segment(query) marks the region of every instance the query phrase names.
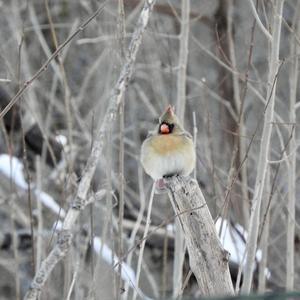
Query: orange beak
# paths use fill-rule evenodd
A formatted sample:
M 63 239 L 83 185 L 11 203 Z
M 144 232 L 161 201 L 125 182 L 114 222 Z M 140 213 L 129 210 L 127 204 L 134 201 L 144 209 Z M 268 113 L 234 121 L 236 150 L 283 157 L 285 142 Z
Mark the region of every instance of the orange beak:
M 162 124 L 160 127 L 160 132 L 164 134 L 168 134 L 170 132 L 169 127 L 167 124 Z

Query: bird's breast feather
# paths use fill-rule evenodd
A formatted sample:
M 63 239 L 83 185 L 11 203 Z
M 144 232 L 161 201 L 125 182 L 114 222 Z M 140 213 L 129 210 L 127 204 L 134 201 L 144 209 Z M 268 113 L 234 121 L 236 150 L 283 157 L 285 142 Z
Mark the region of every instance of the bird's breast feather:
M 184 151 L 192 145 L 192 141 L 190 139 L 183 135 L 159 135 L 154 137 L 153 138 L 152 136 L 151 141 L 149 146 L 153 149 L 152 150 L 158 154 L 164 155 L 165 154 L 171 154 L 171 153 Z

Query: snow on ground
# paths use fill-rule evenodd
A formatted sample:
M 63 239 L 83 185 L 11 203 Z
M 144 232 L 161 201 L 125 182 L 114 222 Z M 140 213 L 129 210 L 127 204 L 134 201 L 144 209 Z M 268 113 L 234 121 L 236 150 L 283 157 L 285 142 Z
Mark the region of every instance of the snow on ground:
M 102 247 L 102 256 L 103 260 L 109 264 L 110 265 L 115 265 L 119 262 L 118 258 L 106 244 L 103 244 L 103 247 L 102 245 L 102 241 L 99 237 L 95 237 L 94 240 L 94 249 L 96 253 L 100 254 L 101 248 Z M 135 273 L 132 268 L 130 268 L 127 264 L 123 262 L 122 264 L 122 268 L 121 275 L 122 279 L 127 282 L 128 282 L 132 287 L 136 280 Z
M 17 187 L 24 190 L 28 190 L 28 185 L 24 177 L 24 172 L 23 174 L 24 167 L 23 163 L 17 158 L 6 154 L 0 154 L 0 172 L 13 181 Z M 66 213 L 57 203 L 51 196 L 43 191 L 37 189 L 34 183 L 32 183 L 31 186 L 36 197 L 40 201 L 53 212 L 63 218 L 65 217 Z M 108 245 L 104 244 L 102 245 L 102 240 L 98 237 L 94 237 L 94 250 L 97 254 L 101 255 L 104 261 L 110 265 L 119 263 L 118 257 L 114 255 L 112 250 Z M 125 263 L 123 261 L 122 266 L 121 276 L 123 280 L 129 283 L 129 285 L 135 288 L 134 285 L 136 281 L 135 273 L 133 269 Z M 62 229 L 63 225 L 62 221 L 58 220 L 53 226 L 53 228 L 58 231 Z M 143 295 L 144 298 L 150 299 Z M 100 253 L 101 247 L 102 249 L 102 253 Z M 139 292 L 141 295 L 142 293 L 140 290 Z
M 230 260 L 238 264 L 240 264 L 243 260 L 243 264 L 245 263 L 245 259 L 243 258 L 246 248 L 247 233 L 245 229 L 239 224 L 234 225 L 235 228 L 225 219 L 218 218 L 218 219 L 215 225 L 218 234 L 221 242 L 225 250 L 227 250 L 231 255 Z M 256 255 L 257 261 L 260 261 L 262 257 L 262 253 L 260 249 L 258 249 Z M 222 225 L 222 233 L 220 231 Z M 223 220 L 223 225 L 222 223 Z
M 49 208 L 56 214 L 63 218 L 66 214 L 63 208 L 61 208 L 53 198 L 48 194 L 44 192 L 37 189 L 36 190 L 35 188 L 34 193 L 39 200 L 46 206 Z
M 23 173 L 23 164 L 18 158 L 5 154 L 1 154 L 0 157 L 0 172 L 4 174 L 4 175 L 12 180 L 16 185 L 22 189 L 27 189 L 28 186 Z
M 17 158 L 13 156 L 6 154 L 0 154 L 0 172 L 10 179 L 11 179 L 14 184 L 19 188 L 24 190 L 28 190 L 28 185 L 24 177 L 24 166 L 22 162 Z M 32 182 L 31 187 L 36 197 L 47 207 L 56 214 L 62 216 L 60 217 L 65 217 L 65 212 L 50 195 L 44 192 L 37 189 L 36 188 L 34 183 Z
M 244 256 L 246 248 L 247 232 L 240 224 L 234 224 L 234 228 L 227 220 L 223 219 L 222 232 L 220 234 L 222 220 L 220 217 L 216 223 L 216 229 L 219 236 L 221 242 L 225 250 L 227 250 L 230 254 L 230 261 L 240 264 L 242 262 L 243 266 L 245 264 L 245 260 Z M 262 252 L 259 248 L 256 253 L 256 259 L 259 263 L 262 258 Z M 270 271 L 267 267 L 265 270 L 265 275 L 268 279 L 272 276 Z
M 230 260 L 238 264 L 242 262 L 246 247 L 245 241 L 247 238 L 247 233 L 241 225 L 236 224 L 234 229 L 227 220 L 223 220 L 222 231 L 220 233 L 222 220 L 220 217 L 216 223 L 216 228 L 223 246 L 231 255 Z M 6 154 L 0 154 L 0 172 L 10 179 L 20 188 L 25 190 L 29 187 L 24 177 L 23 169 L 24 169 L 23 163 L 17 158 Z M 66 213 L 49 194 L 46 193 L 35 188 L 34 184 L 32 184 L 33 191 L 38 200 L 39 200 L 54 213 L 63 217 L 65 217 Z M 122 266 L 122 271 L 121 276 L 123 280 L 128 282 L 132 287 L 135 282 L 135 272 L 127 265 L 123 261 Z M 118 258 L 105 243 L 102 248 L 102 258 L 110 265 L 118 263 Z M 94 249 L 99 255 L 102 243 L 99 237 L 94 237 Z M 261 250 L 257 250 L 256 257 L 257 261 L 260 261 L 262 256 Z M 59 231 L 62 227 L 60 220 L 55 229 Z M 169 224 L 167 230 L 172 231 L 175 229 Z
M 55 140 L 63 146 L 63 147 L 67 145 L 67 140 L 66 136 L 62 135 L 56 135 L 55 138 Z

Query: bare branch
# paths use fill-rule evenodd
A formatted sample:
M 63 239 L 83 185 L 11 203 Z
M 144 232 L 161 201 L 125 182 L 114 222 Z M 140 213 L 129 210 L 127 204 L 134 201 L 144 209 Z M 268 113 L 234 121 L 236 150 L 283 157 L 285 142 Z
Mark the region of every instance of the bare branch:
M 289 148 L 289 154 L 290 154 L 288 166 L 288 199 L 287 208 L 288 212 L 287 223 L 286 268 L 286 286 L 287 290 L 293 290 L 295 286 L 294 287 L 295 275 L 295 227 L 296 211 L 295 207 L 296 201 L 296 154 L 295 150 L 299 148 L 296 144 L 296 135 L 295 124 L 291 130 L 291 138 Z M 298 82 L 298 75 L 299 59 L 297 55 L 294 62 L 291 66 L 289 82 L 290 82 L 290 110 L 289 119 L 291 123 L 297 122 L 296 113 L 297 86 Z M 300 27 L 298 22 L 299 12 L 299 2 L 297 8 L 294 19 L 294 26 L 296 30 L 296 35 L 300 34 Z M 297 42 L 295 37 L 293 36 L 291 47 L 291 56 L 295 55 L 299 50 L 299 45 Z
M 24 299 L 37 299 L 47 279 L 58 262 L 65 257 L 70 248 L 72 240 L 72 230 L 81 210 L 83 210 L 87 204 L 87 196 L 90 186 L 97 164 L 99 158 L 103 150 L 105 139 L 105 134 L 112 125 L 118 113 L 118 108 L 132 74 L 133 67 L 139 47 L 141 43 L 143 34 L 148 23 L 150 14 L 155 3 L 155 0 L 147 0 L 141 12 L 138 22 L 128 49 L 127 60 L 122 69 L 118 80 L 114 88 L 111 93 L 110 102 L 106 112 L 102 123 L 97 130 L 98 134 L 95 139 L 91 153 L 86 165 L 83 175 L 78 187 L 77 193 L 72 202 L 72 206 L 67 213 L 63 225 L 62 230 L 59 234 L 58 241 L 46 259 L 42 262 L 41 267 L 36 274 L 31 284 L 31 286 Z
M 281 19 L 284 0 L 276 1 L 276 4 L 273 20 L 273 25 L 274 31 L 271 49 L 269 76 L 268 80 L 269 84 L 267 96 L 269 100 L 265 112 L 263 131 L 260 148 L 260 152 L 258 162 L 256 180 L 251 212 L 249 227 L 249 233 L 246 250 L 247 252 L 246 263 L 244 269 L 244 279 L 242 287 L 242 293 L 249 293 L 251 288 L 255 261 L 255 257 L 257 246 L 257 241 L 259 225 L 259 221 L 260 209 L 262 201 L 262 195 L 264 187 L 267 168 L 268 165 L 267 160 L 269 153 L 272 128 L 272 123 L 273 119 L 276 89 L 276 84 L 279 67 L 279 50 L 281 31 Z
M 76 31 L 72 34 L 60 45 L 40 68 L 30 79 L 24 82 L 22 87 L 20 88 L 16 94 L 10 101 L 7 105 L 0 113 L 0 119 L 2 119 L 5 115 L 14 105 L 19 100 L 21 96 L 34 81 L 41 76 L 42 73 L 47 70 L 47 69 L 50 64 L 61 52 L 78 34 L 84 30 L 86 26 L 102 12 L 107 2 L 107 0 L 96 10 L 96 12 L 92 15 L 78 27 Z
M 248 0 L 249 4 L 250 4 L 251 10 L 255 19 L 257 22 L 257 24 L 263 33 L 268 39 L 270 41 L 272 41 L 272 36 L 262 23 L 259 16 L 258 15 L 257 11 L 254 5 L 253 0 Z
M 138 288 L 139 284 L 139 281 L 142 263 L 144 250 L 145 249 L 146 239 L 146 238 L 148 234 L 151 221 L 152 203 L 153 205 L 155 187 L 155 183 L 153 183 L 153 184 L 149 201 L 147 214 L 146 221 L 145 230 L 143 236 L 143 240 L 141 244 L 140 249 L 137 266 L 136 277 L 136 285 Z M 133 296 L 133 300 L 136 300 L 138 290 L 136 289 L 135 288 Z
M 189 24 L 190 4 L 190 0 L 182 0 L 182 15 L 181 24 L 180 43 L 179 62 L 178 66 L 179 70 L 178 69 L 177 84 L 177 106 L 179 119 L 184 122 L 185 109 L 186 103 L 186 75 L 188 56 L 188 52 L 189 30 Z

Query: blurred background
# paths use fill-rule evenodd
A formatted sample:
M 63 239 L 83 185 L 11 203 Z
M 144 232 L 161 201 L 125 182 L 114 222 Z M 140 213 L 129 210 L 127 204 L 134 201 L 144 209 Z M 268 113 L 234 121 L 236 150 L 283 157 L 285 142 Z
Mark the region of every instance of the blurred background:
M 221 218 L 224 224 L 221 239 L 225 247 L 231 254 L 230 266 L 234 283 L 242 261 L 258 164 L 265 108 L 268 102 L 267 90 L 275 82 L 268 82 L 269 66 L 271 46 L 263 27 L 272 35 L 275 0 L 246 1 L 222 0 L 190 0 L 190 7 L 178 0 L 161 0 L 156 3 L 140 47 L 132 76 L 120 107 L 120 113 L 105 140 L 105 149 L 100 159 L 90 190 L 91 204 L 83 210 L 75 227 L 73 243 L 67 257 L 55 267 L 42 292 L 41 299 L 132 299 L 133 290 L 138 290 L 139 298 L 147 297 L 161 299 L 172 296 L 174 288 L 174 213 L 166 195 L 155 195 L 150 230 L 156 230 L 147 240 L 141 268 L 139 287 L 134 285 L 139 249 L 139 241 L 143 236 L 152 180 L 143 172 L 140 161 L 140 147 L 148 132 L 156 126 L 158 118 L 169 104 L 177 106 L 179 86 L 185 90 L 184 126 L 194 137 L 197 156 L 197 166 L 193 175 L 199 183 L 214 219 Z M 96 136 L 98 124 L 102 122 L 109 102 L 111 93 L 126 59 L 126 52 L 144 2 L 140 0 L 108 0 L 104 9 L 49 65 L 38 79 L 33 80 L 25 93 L 1 121 L 0 140 L 0 299 L 22 299 L 36 271 L 55 243 L 57 232 L 75 193 Z M 299 0 L 286 0 L 283 7 L 280 46 L 280 67 L 276 75 L 277 83 L 274 114 L 266 180 L 263 198 L 253 291 L 285 290 L 287 277 L 287 257 L 293 247 L 295 259 L 294 289 L 300 289 L 299 266 L 300 236 L 299 225 L 298 116 L 298 56 L 300 52 Z M 2 110 L 17 92 L 35 73 L 65 39 L 104 2 L 94 0 L 1 0 L 0 5 L 0 106 Z M 182 273 L 185 280 L 183 296 L 200 297 L 194 276 L 187 277 L 189 270 L 187 253 Z M 287 238 L 289 210 L 287 204 L 290 198 L 295 201 L 295 217 L 290 218 L 296 227 L 292 245 Z M 114 266 L 117 257 L 121 257 L 124 262 L 122 270 Z M 179 49 L 185 38 L 187 43 L 186 54 Z M 188 22 L 184 32 L 183 11 L 189 9 L 185 16 Z M 185 76 L 180 75 L 182 63 L 185 68 Z

